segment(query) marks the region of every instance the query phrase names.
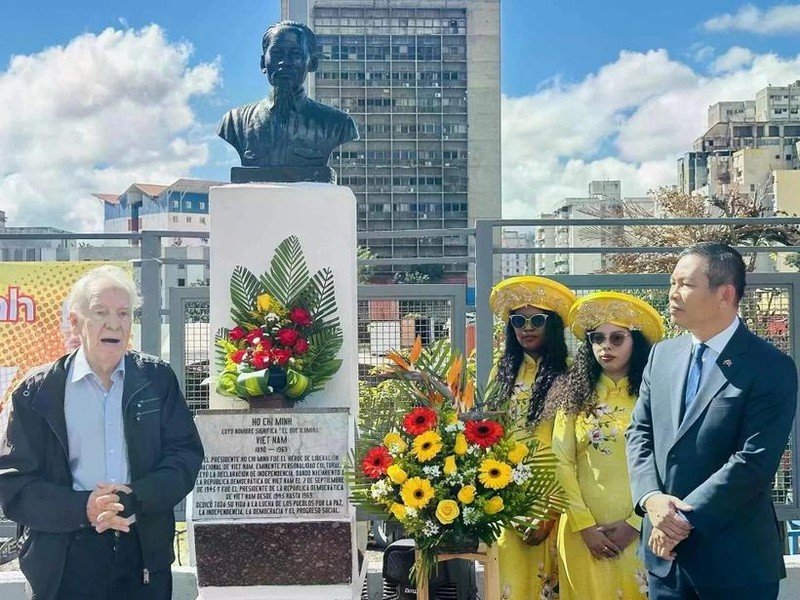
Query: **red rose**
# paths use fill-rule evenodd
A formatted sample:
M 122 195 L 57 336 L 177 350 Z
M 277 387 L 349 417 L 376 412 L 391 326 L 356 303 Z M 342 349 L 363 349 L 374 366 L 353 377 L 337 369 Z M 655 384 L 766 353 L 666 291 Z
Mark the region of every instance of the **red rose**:
M 383 446 L 378 446 L 369 450 L 362 462 L 362 470 L 364 474 L 373 479 L 378 479 L 385 474 L 388 468 L 392 463 L 392 458 L 387 448 Z
M 488 448 L 498 442 L 504 436 L 504 431 L 501 424 L 492 420 L 477 420 L 473 421 L 467 421 L 465 429 L 465 436 L 469 442 L 484 448 Z
M 235 363 L 237 364 L 241 363 L 242 360 L 246 352 L 244 349 L 241 349 L 236 351 L 232 353 L 231 354 L 229 358 Z
M 287 365 L 292 355 L 291 351 L 286 349 L 273 349 L 272 352 L 272 358 L 278 365 L 283 367 Z
M 300 337 L 299 333 L 293 329 L 284 329 L 279 330 L 276 335 L 276 339 L 278 343 L 285 347 L 291 347 L 297 342 Z
M 292 322 L 300 326 L 308 326 L 312 324 L 312 320 L 310 315 L 308 311 L 302 308 L 296 307 L 298 308 L 294 308 L 290 311 L 289 318 Z
M 407 414 L 403 422 L 403 427 L 406 432 L 411 435 L 418 435 L 435 428 L 437 421 L 437 414 L 432 410 L 425 407 L 417 407 Z
M 252 360 L 252 364 L 254 368 L 260 370 L 269 367 L 270 361 L 270 357 L 268 353 L 262 351 L 258 351 L 253 353 Z
M 309 350 L 309 345 L 307 341 L 303 338 L 299 338 L 293 347 L 294 352 L 298 355 L 303 354 Z
M 260 328 L 256 328 L 248 333 L 244 338 L 247 343 L 251 345 L 255 345 L 257 340 L 263 337 L 264 334 Z
M 237 341 L 243 339 L 247 333 L 239 326 L 235 326 L 229 333 L 229 339 L 232 341 Z

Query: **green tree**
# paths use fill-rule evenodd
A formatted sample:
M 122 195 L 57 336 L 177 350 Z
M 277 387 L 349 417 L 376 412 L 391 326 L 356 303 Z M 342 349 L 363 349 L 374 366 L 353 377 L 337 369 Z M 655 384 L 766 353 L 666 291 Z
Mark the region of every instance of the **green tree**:
M 749 224 L 745 222 L 727 225 L 633 225 L 621 227 L 594 226 L 582 229 L 581 238 L 591 240 L 601 240 L 608 245 L 634 248 L 641 247 L 685 247 L 702 241 L 715 241 L 735 246 L 789 246 L 800 245 L 800 227 L 793 225 Z M 697 195 L 691 195 L 675 189 L 663 187 L 650 192 L 656 208 L 656 216 L 663 218 L 760 218 L 771 215 L 758 193 L 751 197 L 734 189 L 725 194 L 708 198 Z M 602 272 L 623 273 L 670 273 L 678 259 L 675 253 L 637 253 L 609 255 Z M 585 211 L 595 217 L 641 219 L 652 217 L 648 209 L 638 204 L 624 204 L 610 214 L 607 209 L 593 209 Z M 754 269 L 756 253 L 745 255 L 750 270 Z

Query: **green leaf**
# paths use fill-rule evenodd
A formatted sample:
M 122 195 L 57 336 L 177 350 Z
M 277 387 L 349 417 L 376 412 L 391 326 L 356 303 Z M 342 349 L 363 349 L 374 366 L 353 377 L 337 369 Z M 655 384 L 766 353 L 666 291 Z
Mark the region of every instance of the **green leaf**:
M 303 300 L 306 307 L 315 317 L 318 322 L 328 324 L 328 319 L 336 314 L 337 308 L 335 298 L 334 276 L 331 268 L 325 268 L 317 271 L 313 277 L 309 286 L 307 286 L 307 292 Z
M 271 296 L 287 307 L 293 305 L 304 292 L 310 280 L 309 273 L 299 240 L 296 236 L 289 236 L 281 242 L 275 250 L 270 266 L 270 270 L 264 273 L 259 282 Z
M 255 275 L 245 267 L 241 266 L 236 266 L 231 276 L 230 283 L 230 290 L 231 306 L 230 315 L 233 322 L 241 326 L 250 325 L 260 325 L 254 318 L 252 314 L 256 307 L 255 302 L 255 298 L 261 293 L 261 286 Z

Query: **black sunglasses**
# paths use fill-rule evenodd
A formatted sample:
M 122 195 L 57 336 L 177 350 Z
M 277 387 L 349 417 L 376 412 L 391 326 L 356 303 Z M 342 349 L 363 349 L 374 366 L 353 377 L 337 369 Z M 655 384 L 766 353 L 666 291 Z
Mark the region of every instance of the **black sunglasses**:
M 540 329 L 545 326 L 548 316 L 547 314 L 538 313 L 540 314 L 535 314 L 528 317 L 519 314 L 509 315 L 509 323 L 516 329 L 520 329 L 524 328 L 526 323 L 530 323 L 530 326 L 534 329 Z
M 631 335 L 629 332 L 618 331 L 614 331 L 609 334 L 601 333 L 603 332 L 592 332 L 587 334 L 587 337 L 591 344 L 599 346 L 603 345 L 608 338 L 612 346 L 617 347 L 621 346 L 624 343 L 625 339 Z

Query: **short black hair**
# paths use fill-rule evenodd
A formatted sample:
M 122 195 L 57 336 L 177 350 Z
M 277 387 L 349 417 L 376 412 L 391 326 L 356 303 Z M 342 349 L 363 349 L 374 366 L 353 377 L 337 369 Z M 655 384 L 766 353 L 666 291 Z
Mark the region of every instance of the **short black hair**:
M 296 30 L 304 42 L 310 57 L 316 56 L 316 37 L 313 31 L 306 25 L 295 21 L 285 20 L 273 24 L 268 27 L 262 39 L 262 53 L 266 53 L 267 49 L 272 41 L 274 36 L 282 29 L 292 29 Z
M 704 257 L 707 262 L 705 272 L 711 289 L 715 290 L 722 285 L 730 284 L 735 288 L 737 304 L 743 296 L 746 284 L 746 268 L 743 258 L 740 253 L 729 245 L 717 242 L 703 242 L 689 246 L 680 253 L 679 259 L 685 256 L 694 255 Z

